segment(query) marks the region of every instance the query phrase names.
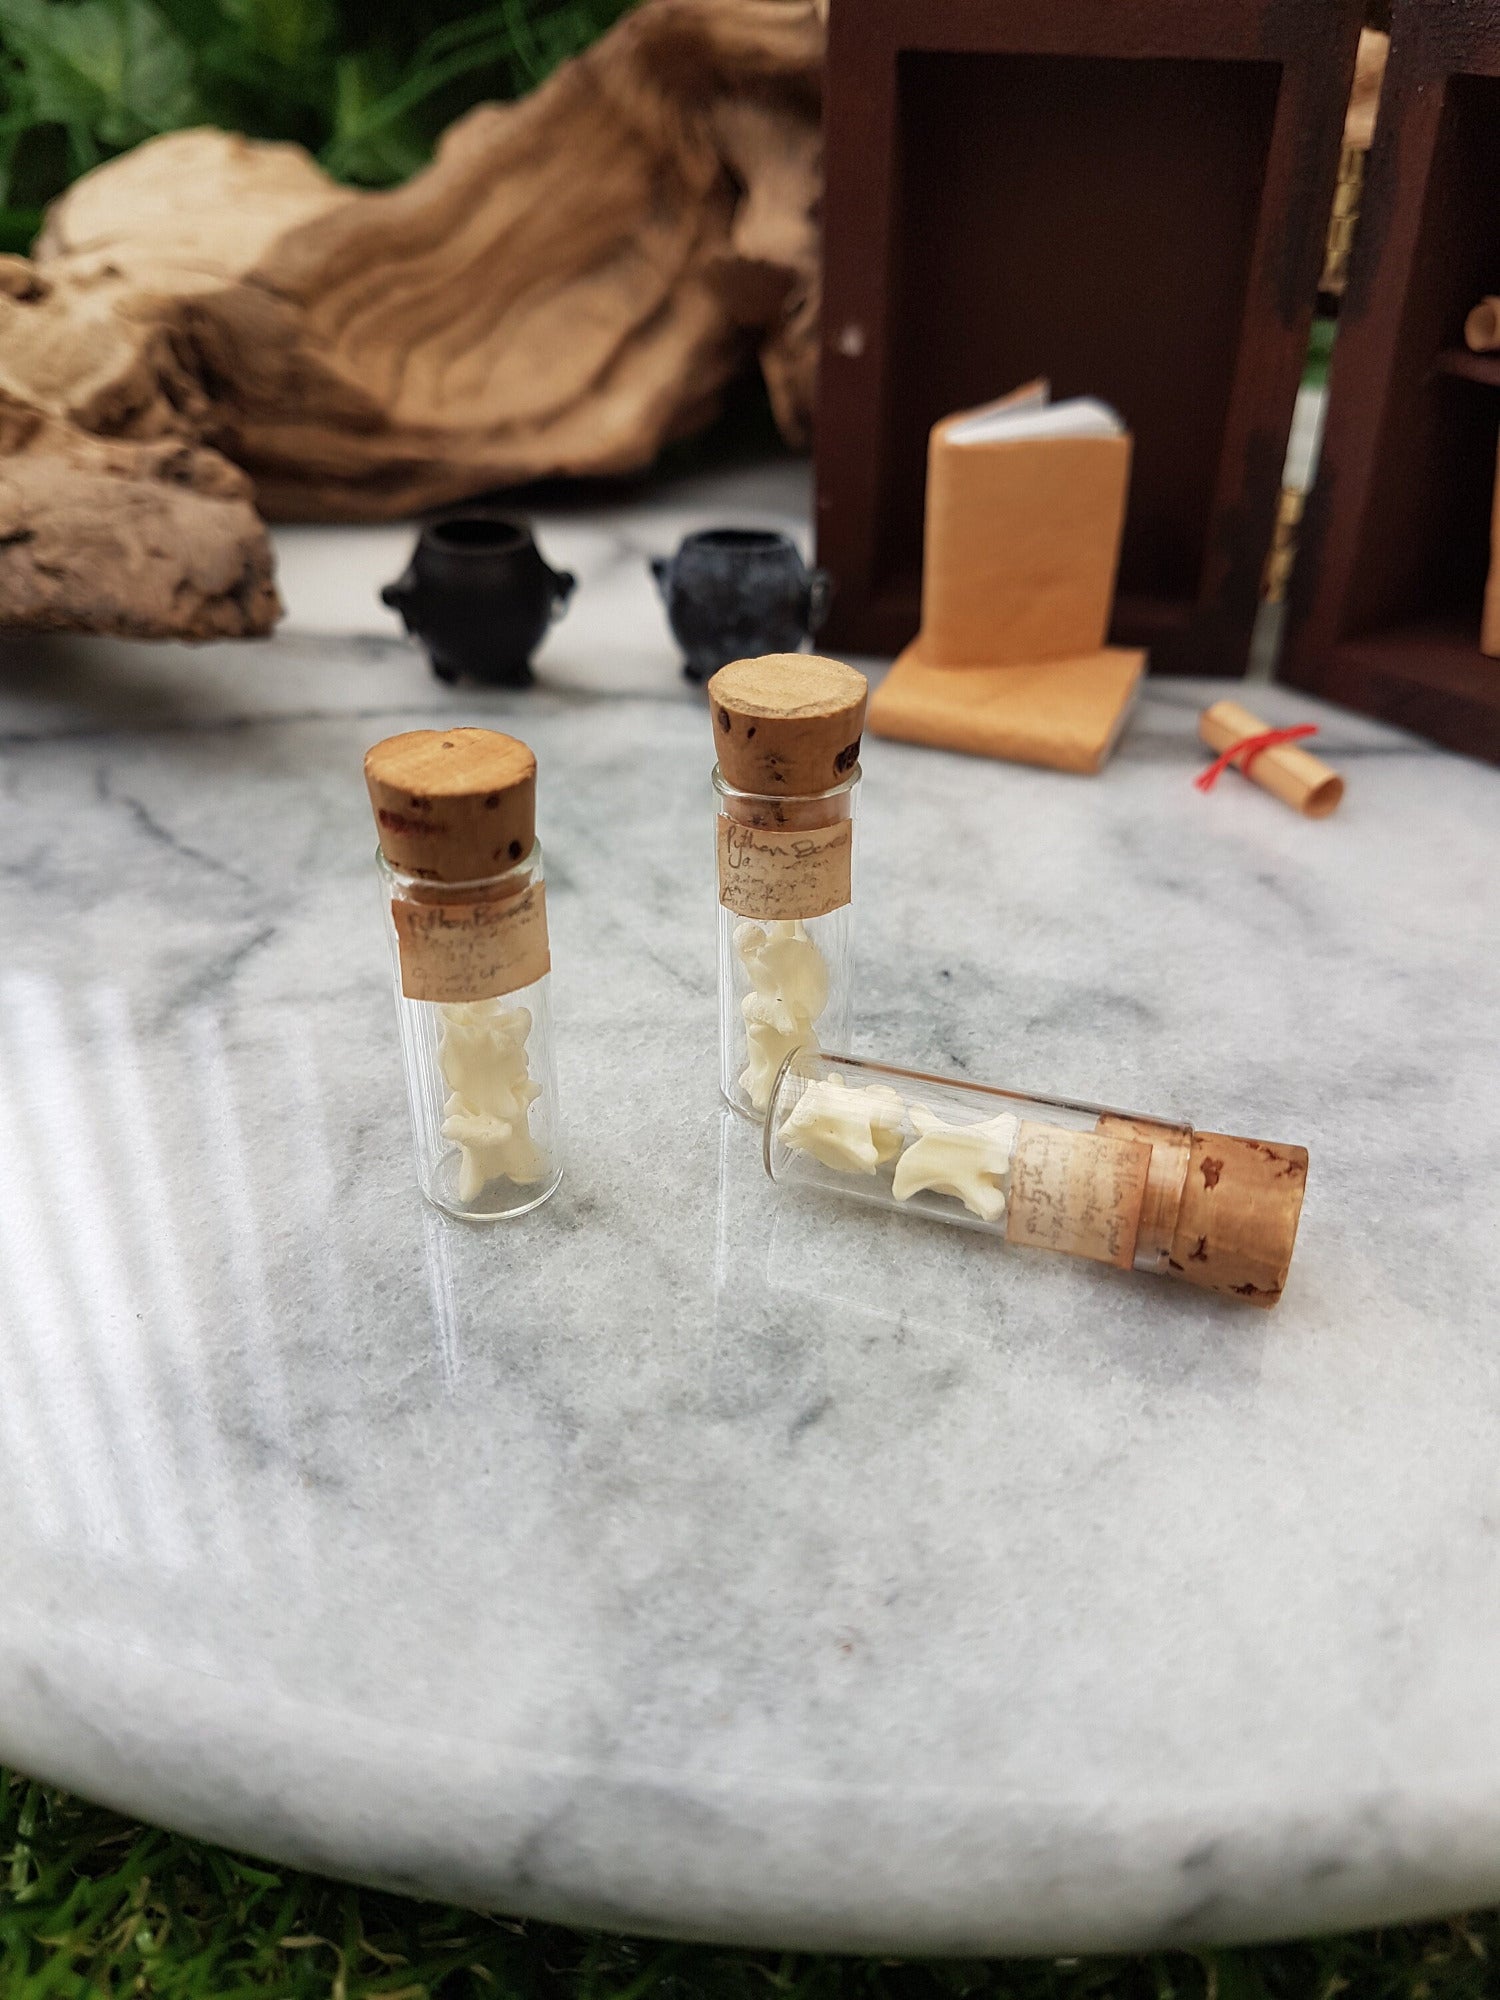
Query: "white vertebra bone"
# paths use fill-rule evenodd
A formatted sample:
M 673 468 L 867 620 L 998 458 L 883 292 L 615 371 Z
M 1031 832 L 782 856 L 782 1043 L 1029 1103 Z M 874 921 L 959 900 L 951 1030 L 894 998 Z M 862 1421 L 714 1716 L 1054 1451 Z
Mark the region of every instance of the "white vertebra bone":
M 844 1172 L 873 1174 L 900 1151 L 904 1135 L 904 1105 L 898 1093 L 883 1084 L 850 1090 L 839 1075 L 809 1082 L 779 1129 L 779 1137 L 788 1147 L 806 1152 L 830 1168 Z
M 910 1106 L 909 1116 L 919 1136 L 909 1145 L 897 1163 L 891 1188 L 896 1199 L 905 1200 L 927 1189 L 959 1200 L 972 1214 L 990 1223 L 998 1220 L 1005 1212 L 1011 1160 L 1018 1132 L 1018 1120 L 1010 1113 L 981 1122 L 960 1126 L 949 1125 L 924 1106 Z
M 745 923 L 736 927 L 735 942 L 755 991 L 742 1002 L 747 1019 L 757 1019 L 785 1034 L 818 1019 L 828 1000 L 828 976 L 825 962 L 799 919 L 761 925 Z
M 780 1065 L 794 1049 L 819 1046 L 813 1027 L 828 1002 L 828 971 L 820 952 L 800 920 L 737 924 L 733 942 L 753 987 L 740 1003 L 746 1027 L 748 1063 L 739 1080 L 755 1111 L 764 1112 Z
M 439 1064 L 451 1093 L 444 1106 L 443 1136 L 461 1147 L 458 1197 L 465 1202 L 475 1199 L 490 1181 L 503 1176 L 522 1186 L 543 1179 L 547 1170 L 529 1130 L 529 1108 L 541 1091 L 529 1074 L 526 1042 L 533 1022 L 529 1011 L 492 1000 L 442 1006 Z

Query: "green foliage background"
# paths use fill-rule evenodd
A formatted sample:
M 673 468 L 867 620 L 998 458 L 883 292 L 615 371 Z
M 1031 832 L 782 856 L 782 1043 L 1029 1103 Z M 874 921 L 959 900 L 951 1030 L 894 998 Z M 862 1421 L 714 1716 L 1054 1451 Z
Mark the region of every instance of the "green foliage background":
M 39 225 L 42 208 L 78 174 L 150 136 L 203 123 L 305 144 L 338 179 L 379 187 L 404 179 L 428 158 L 436 136 L 451 119 L 477 101 L 521 95 L 610 26 L 633 0 L 505 0 L 476 10 L 472 0 L 0 0 L 0 249 L 25 250 Z

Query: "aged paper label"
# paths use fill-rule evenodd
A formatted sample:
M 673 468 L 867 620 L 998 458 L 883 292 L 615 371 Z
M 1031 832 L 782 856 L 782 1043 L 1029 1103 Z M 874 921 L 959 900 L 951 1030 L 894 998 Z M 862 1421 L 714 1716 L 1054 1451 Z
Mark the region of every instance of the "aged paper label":
M 1133 1139 L 1151 1145 L 1152 1153 L 1137 1245 L 1137 1258 L 1146 1253 L 1157 1259 L 1157 1268 L 1164 1268 L 1175 1230 L 1189 1166 L 1192 1135 L 1187 1127 L 1105 1113 L 1100 1116 L 1096 1130 L 1107 1136 Z
M 522 894 L 502 901 L 445 903 L 393 899 L 392 909 L 398 937 L 403 994 L 411 999 L 451 1004 L 502 996 L 528 986 L 551 968 L 543 884 L 535 884 Z
M 1128 1269 L 1133 1262 L 1152 1153 L 1149 1143 L 1023 1121 L 1012 1163 L 1007 1228 L 1009 1242 L 1063 1252 Z
M 831 826 L 799 830 L 752 828 L 721 814 L 718 819 L 718 875 L 720 903 L 741 917 L 763 921 L 808 919 L 828 914 L 851 901 L 852 821 L 845 819 Z

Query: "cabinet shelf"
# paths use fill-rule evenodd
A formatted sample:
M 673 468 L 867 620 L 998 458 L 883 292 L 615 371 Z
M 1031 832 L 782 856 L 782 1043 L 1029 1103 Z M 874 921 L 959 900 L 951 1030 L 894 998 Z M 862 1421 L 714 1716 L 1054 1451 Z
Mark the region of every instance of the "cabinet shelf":
M 1452 0 L 1394 0 L 1391 45 L 1333 367 L 1319 471 L 1300 533 L 1282 678 L 1425 735 L 1458 751 L 1500 762 L 1500 663 L 1479 650 L 1490 563 L 1500 403 L 1475 388 L 1500 388 L 1500 353 L 1472 353 L 1454 338 L 1477 301 L 1496 291 L 1500 264 L 1500 211 L 1489 194 L 1500 172 L 1500 9 L 1466 10 L 1464 34 L 1454 34 Z
M 1433 364 L 1435 373 L 1493 387 L 1500 387 L 1500 353 L 1474 353 L 1466 348 L 1449 348 L 1441 351 Z
M 1151 646 L 1153 672 L 1244 673 L 1326 236 L 1361 9 L 1349 0 L 1290 6 L 1283 0 L 1008 0 L 834 0 L 826 72 L 823 327 L 815 448 L 819 558 L 837 584 L 825 643 L 853 651 L 896 651 L 918 629 L 928 431 L 936 420 L 1046 375 L 1057 398 L 1096 394 L 1119 410 L 1135 442 L 1112 639 Z

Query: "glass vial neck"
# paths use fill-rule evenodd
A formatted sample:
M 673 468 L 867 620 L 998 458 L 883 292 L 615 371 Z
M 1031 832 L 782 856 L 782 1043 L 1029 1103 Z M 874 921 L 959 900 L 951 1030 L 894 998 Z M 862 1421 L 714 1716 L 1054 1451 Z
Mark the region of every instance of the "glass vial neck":
M 392 896 L 396 898 L 430 902 L 476 900 L 504 900 L 507 896 L 520 893 L 543 875 L 543 855 L 540 841 L 534 841 L 529 853 L 500 873 L 461 881 L 450 881 L 412 874 L 395 866 L 380 848 L 376 849 L 377 867 Z

